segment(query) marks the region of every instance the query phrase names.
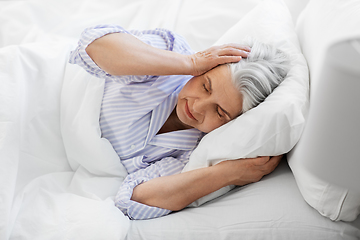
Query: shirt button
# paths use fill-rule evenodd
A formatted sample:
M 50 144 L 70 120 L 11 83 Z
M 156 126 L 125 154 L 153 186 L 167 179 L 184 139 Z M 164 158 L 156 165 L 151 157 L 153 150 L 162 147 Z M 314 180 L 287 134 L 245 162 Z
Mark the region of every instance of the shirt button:
M 134 149 L 136 147 L 133 143 L 133 145 L 131 145 L 131 149 Z

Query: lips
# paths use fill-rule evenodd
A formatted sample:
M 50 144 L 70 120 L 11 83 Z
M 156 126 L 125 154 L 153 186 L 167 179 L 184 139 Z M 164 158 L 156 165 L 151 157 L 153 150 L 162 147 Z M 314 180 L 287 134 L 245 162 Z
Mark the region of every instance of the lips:
M 188 101 L 186 101 L 185 106 L 185 111 L 187 115 L 190 119 L 196 120 L 196 119 L 192 114 L 190 111 L 188 104 Z

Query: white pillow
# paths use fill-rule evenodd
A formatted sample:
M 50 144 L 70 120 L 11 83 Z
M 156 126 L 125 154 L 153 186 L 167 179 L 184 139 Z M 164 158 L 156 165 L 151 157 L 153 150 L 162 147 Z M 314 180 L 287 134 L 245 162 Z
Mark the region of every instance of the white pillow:
M 298 141 L 303 130 L 309 103 L 308 100 L 309 88 L 307 64 L 301 52 L 289 10 L 282 0 L 268 0 L 260 3 L 220 38 L 216 44 L 221 44 L 231 42 L 238 42 L 247 37 L 257 39 L 265 43 L 273 44 L 289 54 L 292 59 L 292 66 L 285 80 L 263 103 L 227 124 L 206 135 L 191 155 L 189 163 L 185 166 L 184 171 L 210 166 L 224 160 L 244 158 L 251 158 L 259 156 L 275 156 L 289 152 Z M 233 187 L 229 186 L 193 202 L 192 206 L 197 206 L 228 191 Z
M 351 180 L 351 174 L 347 172 L 341 173 L 336 165 L 333 165 L 327 156 L 331 155 L 331 151 L 323 152 L 317 152 L 311 147 L 314 144 L 313 139 L 321 139 L 323 135 L 313 135 L 317 133 L 312 129 L 313 123 L 312 119 L 317 119 L 322 118 L 317 113 L 310 110 L 309 117 L 309 125 L 305 128 L 303 137 L 299 143 L 288 156 L 289 164 L 293 172 L 300 190 L 305 200 L 321 214 L 335 221 L 341 220 L 350 221 L 356 219 L 360 212 L 360 191 L 354 191 L 350 186 L 346 186 L 340 183 L 346 179 Z M 345 1 L 339 0 L 318 0 L 310 2 L 300 16 L 297 23 L 297 31 L 301 44 L 303 52 L 309 64 L 311 83 L 311 97 L 315 100 L 324 87 L 321 83 L 327 80 L 322 77 L 322 69 L 326 51 L 329 46 L 335 42 L 341 40 L 356 38 L 360 39 L 360 2 L 356 0 L 349 0 Z M 342 154 L 341 160 L 341 167 L 345 168 L 356 168 L 355 161 L 352 157 L 349 160 L 346 154 Z M 323 171 L 336 172 L 329 178 L 324 177 Z M 314 159 L 315 154 L 323 159 Z M 338 153 L 342 147 L 337 144 Z M 335 98 L 341 98 L 340 92 Z M 338 57 L 346 57 L 345 53 Z M 316 146 L 322 150 L 320 144 Z M 340 114 L 334 109 L 336 115 Z M 360 145 L 355 142 L 353 146 Z M 358 176 L 358 171 L 354 173 Z M 338 79 L 344 81 L 347 79 Z

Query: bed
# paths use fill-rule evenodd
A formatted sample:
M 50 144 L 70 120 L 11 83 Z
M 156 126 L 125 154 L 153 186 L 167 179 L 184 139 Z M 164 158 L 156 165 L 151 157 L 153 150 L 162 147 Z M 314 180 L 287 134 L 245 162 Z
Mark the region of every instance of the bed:
M 309 114 L 309 86 L 317 82 L 326 47 L 334 40 L 360 36 L 358 28 L 360 5 L 357 1 L 343 1 L 249 0 L 176 0 L 172 1 L 160 0 L 37 0 L 15 1 L 0 1 L 0 217 L 0 239 L 173 239 L 276 239 L 353 240 L 360 239 L 360 191 L 338 186 L 303 167 L 304 140 L 300 137 L 306 130 L 306 120 Z M 76 66 L 68 64 L 69 52 L 73 50 L 82 31 L 87 27 L 105 23 L 120 25 L 128 29 L 168 28 L 184 36 L 196 52 L 216 44 L 235 41 L 246 35 L 276 42 L 287 48 L 294 59 L 294 66 L 290 75 L 292 82 L 288 81 L 258 109 L 205 137 L 192 155 L 185 171 L 214 164 L 222 160 L 261 155 L 288 153 L 275 171 L 256 183 L 240 187 L 223 189 L 194 203 L 187 208 L 164 217 L 148 220 L 130 220 L 114 206 L 114 198 L 126 172 L 108 141 L 100 137 L 98 119 L 104 84 L 103 80 L 90 76 Z M 239 125 L 259 129 L 256 134 Z M 244 140 L 231 143 L 241 135 Z

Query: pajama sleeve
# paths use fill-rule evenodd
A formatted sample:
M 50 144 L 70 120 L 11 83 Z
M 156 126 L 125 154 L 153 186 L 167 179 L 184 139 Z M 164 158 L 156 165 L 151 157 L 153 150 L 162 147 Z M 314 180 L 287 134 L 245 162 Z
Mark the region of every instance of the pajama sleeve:
M 138 185 L 142 183 L 150 180 L 154 178 L 159 177 L 177 174 L 181 172 L 188 160 L 190 153 L 188 152 L 177 158 L 168 157 L 156 162 L 145 168 L 128 175 L 122 184 L 116 196 L 115 201 L 115 205 L 126 215 L 131 219 L 135 220 L 156 218 L 162 216 L 169 214 L 171 212 L 170 210 L 154 207 L 139 203 L 135 201 L 131 200 L 133 189 Z
M 102 25 L 98 25 L 98 26 L 87 28 L 82 32 L 81 37 L 78 42 L 78 45 L 76 49 L 70 53 L 69 63 L 73 64 L 77 64 L 82 67 L 88 72 L 93 75 L 100 78 L 104 78 L 111 75 L 106 73 L 105 71 L 98 67 L 94 61 L 90 57 L 87 53 L 85 49 L 86 49 L 88 45 L 97 39 L 108 34 L 115 33 L 130 33 L 120 26 Z

